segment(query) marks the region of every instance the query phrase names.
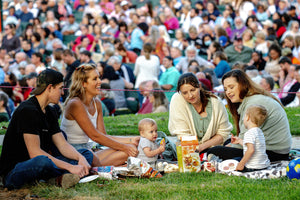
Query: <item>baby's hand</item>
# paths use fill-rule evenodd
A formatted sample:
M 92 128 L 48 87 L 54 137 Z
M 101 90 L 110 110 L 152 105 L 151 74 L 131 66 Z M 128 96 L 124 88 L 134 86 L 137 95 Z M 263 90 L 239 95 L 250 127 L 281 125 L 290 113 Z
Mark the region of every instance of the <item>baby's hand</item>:
M 160 148 L 160 153 L 164 152 L 165 150 L 165 146 L 166 144 L 164 140 L 162 140 L 160 144 L 159 150 Z

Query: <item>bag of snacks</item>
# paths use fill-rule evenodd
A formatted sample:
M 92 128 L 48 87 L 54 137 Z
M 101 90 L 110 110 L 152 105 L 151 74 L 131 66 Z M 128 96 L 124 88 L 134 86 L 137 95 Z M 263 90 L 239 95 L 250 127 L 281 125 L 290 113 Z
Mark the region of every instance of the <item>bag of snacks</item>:
M 199 144 L 196 136 L 182 136 L 180 140 L 181 141 L 177 143 L 177 151 L 178 163 L 179 171 L 182 172 L 197 172 L 201 171 L 201 163 L 199 155 L 199 153 L 195 152 L 196 149 L 198 145 Z

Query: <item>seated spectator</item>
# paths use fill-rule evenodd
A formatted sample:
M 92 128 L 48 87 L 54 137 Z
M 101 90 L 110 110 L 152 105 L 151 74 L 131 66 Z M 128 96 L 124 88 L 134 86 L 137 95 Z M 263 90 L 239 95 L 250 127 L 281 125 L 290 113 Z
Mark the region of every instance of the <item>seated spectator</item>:
M 269 48 L 269 53 L 268 51 L 269 58 L 267 62 L 265 67 L 265 71 L 272 76 L 275 82 L 278 81 L 279 77 L 280 68 L 279 61 L 281 54 L 281 49 L 278 45 L 274 44 L 272 44 Z
M 116 49 L 120 56 L 122 56 L 122 63 L 135 63 L 138 56 L 137 55 L 135 52 L 128 50 L 122 45 L 124 44 L 118 44 L 120 45 L 116 48 L 118 49 Z
M 261 80 L 261 75 L 260 75 L 258 70 L 255 66 L 251 65 L 253 66 L 249 66 L 245 68 L 245 72 L 251 79 L 253 81 L 257 84 L 259 84 Z
M 239 17 L 237 17 L 234 19 L 235 29 L 233 29 L 230 36 L 232 42 L 233 41 L 234 41 L 235 36 L 241 37 L 243 32 L 247 29 L 247 28 L 244 23 L 242 19 Z
M 152 112 L 153 113 L 167 112 L 168 110 L 168 103 L 169 103 L 167 99 L 165 94 L 164 93 L 160 88 L 156 88 L 151 91 L 149 95 L 149 100 L 152 105 L 153 105 Z
M 294 47 L 292 52 L 294 57 L 298 59 L 300 59 L 300 36 L 296 35 L 298 36 L 295 36 L 294 42 L 295 41 Z
M 164 66 L 166 70 L 162 73 L 159 80 L 159 84 L 163 91 L 164 89 L 165 91 L 165 96 L 167 97 L 168 101 L 171 101 L 171 99 L 176 90 L 177 86 L 178 78 L 179 80 L 180 75 L 179 71 L 174 67 L 172 57 L 168 56 L 166 56 L 163 60 L 163 66 Z
M 68 16 L 68 20 L 64 25 L 62 28 L 61 33 L 64 35 L 74 35 L 77 30 L 79 29 L 79 25 L 75 20 L 75 18 L 73 14 L 69 14 Z
M 259 84 L 263 89 L 271 93 L 275 91 L 274 90 L 275 83 L 273 78 L 271 78 L 273 77 L 268 75 L 266 76 L 262 76 L 262 77 Z M 273 94 L 274 95 L 276 93 L 273 93 Z
M 8 112 L 10 119 L 15 109 L 14 100 L 16 98 L 14 94 L 13 89 L 10 84 L 11 83 L 5 82 L 1 84 L 0 85 L 0 86 L 4 86 L 5 87 L 1 87 L 0 90 L 1 91 L 5 92 L 8 96 L 9 97 L 7 107 L 7 114 Z
M 176 66 L 176 67 L 180 72 L 185 73 L 188 71 L 189 62 L 192 60 L 196 60 L 200 66 L 201 65 L 202 65 L 208 68 L 213 66 L 213 64 L 207 61 L 199 56 L 197 56 L 197 50 L 195 46 L 191 45 L 187 47 L 185 51 L 185 57 L 181 59 L 181 60 Z
M 266 61 L 263 59 L 262 54 L 260 51 L 254 51 L 252 54 L 252 58 L 248 64 L 249 66 L 253 65 L 257 68 L 260 73 L 263 73 L 261 72 L 265 69 Z
M 231 69 L 228 63 L 227 62 L 227 58 L 224 52 L 220 51 L 217 51 L 215 54 L 214 52 L 213 61 L 216 65 L 216 68 L 215 66 L 214 71 L 218 79 L 221 79 L 223 75 L 227 72 L 231 70 Z
M 153 108 L 153 106 L 151 102 L 150 103 L 149 95 L 151 90 L 153 90 L 153 88 L 159 88 L 158 82 L 154 81 L 144 81 L 140 83 L 139 89 L 142 96 L 143 96 L 142 103 L 138 112 L 136 113 L 139 114 L 144 114 L 151 113 Z
M 243 33 L 242 35 L 243 45 L 252 49 L 253 49 L 255 45 L 254 42 L 253 37 L 253 33 L 251 29 L 246 29 Z
M 174 47 L 178 47 L 181 51 L 185 49 L 186 45 L 185 47 L 186 43 L 185 45 L 186 40 L 185 42 L 186 38 L 185 35 L 182 29 L 177 29 L 175 33 L 175 38 L 172 42 L 171 46 Z
M 169 30 L 173 30 L 173 31 L 179 28 L 179 22 L 177 18 L 175 17 L 173 12 L 172 12 L 171 8 L 167 7 L 165 7 L 164 10 L 164 18 L 163 22 L 169 32 Z
M 39 52 L 43 54 L 45 53 L 45 46 L 43 42 L 41 41 L 41 37 L 39 33 L 36 32 L 35 31 L 31 37 L 32 46 L 32 50 L 35 52 Z
M 104 70 L 103 77 L 102 78 L 103 83 L 107 83 L 110 85 L 111 89 L 115 89 L 115 91 L 113 91 L 115 104 L 116 109 L 121 108 L 126 108 L 127 106 L 124 89 L 125 89 L 125 83 L 124 79 L 120 77 L 121 76 L 117 74 L 112 66 L 106 66 Z
M 255 51 L 259 51 L 262 52 L 264 58 L 265 57 L 268 55 L 268 42 L 265 40 L 266 36 L 262 31 L 260 31 L 255 33 L 256 41 Z
M 258 3 L 256 7 L 257 7 L 257 11 L 256 16 L 259 21 L 262 22 L 268 19 L 269 18 L 268 14 L 266 10 L 267 10 L 266 6 L 262 3 Z
M 239 36 L 235 36 L 234 39 L 233 45 L 228 46 L 224 51 L 228 58 L 228 64 L 232 66 L 235 62 L 239 61 L 244 63 L 248 63 L 250 61 L 252 52 L 252 49 L 243 45 L 242 38 Z
M 1 91 L 0 92 L 0 122 L 8 122 L 10 118 L 8 113 L 7 111 L 8 101 L 9 97 L 8 96 L 5 92 Z
M 284 106 L 286 106 L 290 103 L 296 98 L 297 98 L 295 92 L 299 92 L 298 91 L 300 88 L 300 83 L 298 82 L 299 78 L 299 74 L 297 70 L 296 72 L 296 67 L 292 65 L 291 65 L 288 71 L 288 76 L 292 78 L 293 79 L 287 82 L 286 82 L 278 96 L 281 102 Z M 298 69 L 299 71 L 299 66 Z
M 116 73 L 120 75 L 126 82 L 125 83 L 125 88 L 130 89 L 132 89 L 134 85 L 135 81 L 135 77 L 133 73 L 133 70 L 129 67 L 123 64 L 118 56 L 111 56 L 107 62 L 107 65 L 109 65 L 113 67 Z
M 104 103 L 107 108 L 109 112 L 109 114 L 110 116 L 114 114 L 115 110 L 115 109 L 114 92 L 110 90 L 111 88 L 109 84 L 107 83 L 102 83 L 101 85 L 100 96 L 99 96 L 101 101 Z
M 171 58 L 172 56 L 174 66 L 175 66 L 180 62 L 182 58 L 185 58 L 182 56 L 182 52 L 179 47 L 171 47 L 170 52 Z
M 282 36 L 286 31 L 286 29 L 283 23 L 280 19 L 277 19 L 273 21 L 273 27 L 276 32 L 276 36 L 278 41 L 280 41 L 280 40 Z
M 208 61 L 213 62 L 213 56 L 215 52 L 219 51 L 223 51 L 222 45 L 220 45 L 220 43 L 216 41 L 213 41 L 209 46 L 209 48 L 207 50 L 207 59 Z M 221 37 L 218 39 L 221 39 L 222 35 Z

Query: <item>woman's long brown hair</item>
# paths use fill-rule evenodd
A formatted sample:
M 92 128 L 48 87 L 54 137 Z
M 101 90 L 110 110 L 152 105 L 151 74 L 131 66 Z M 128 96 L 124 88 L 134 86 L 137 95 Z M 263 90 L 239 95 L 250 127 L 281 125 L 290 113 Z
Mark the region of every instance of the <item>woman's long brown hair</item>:
M 270 97 L 276 101 L 283 107 L 283 106 L 279 100 L 271 94 L 265 90 L 263 89 L 257 84 L 250 79 L 246 74 L 246 73 L 241 70 L 237 69 L 227 72 L 222 78 L 222 83 L 224 86 L 224 80 L 228 78 L 233 77 L 235 78 L 238 84 L 238 87 L 240 91 L 239 98 L 243 100 L 246 97 L 253 96 L 251 95 L 261 94 Z M 239 123 L 240 117 L 240 116 L 237 111 L 240 105 L 240 103 L 232 103 L 228 98 L 226 94 L 225 97 L 227 101 L 228 107 L 232 115 L 237 131 L 237 135 L 239 135 L 240 131 Z
M 192 73 L 188 72 L 190 73 L 185 73 L 180 76 L 178 81 L 177 88 L 177 92 L 180 92 L 180 87 L 185 84 L 189 84 L 196 88 L 200 88 L 200 97 L 200 101 L 202 105 L 201 108 L 200 113 L 204 112 L 207 105 L 210 97 L 212 97 L 216 98 L 217 97 L 210 92 L 205 90 L 201 87 L 200 87 L 200 83 L 196 76 Z

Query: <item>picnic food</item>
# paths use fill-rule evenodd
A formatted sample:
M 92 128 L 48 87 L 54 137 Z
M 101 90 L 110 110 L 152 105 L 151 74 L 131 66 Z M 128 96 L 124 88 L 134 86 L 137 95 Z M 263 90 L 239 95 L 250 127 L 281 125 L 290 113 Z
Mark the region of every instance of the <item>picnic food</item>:
M 179 169 L 177 165 L 173 164 L 167 164 L 164 169 L 164 172 L 167 173 L 177 172 Z
M 235 170 L 238 163 L 238 161 L 231 159 L 227 160 L 226 160 L 221 163 L 221 165 L 219 165 L 219 170 L 224 171 L 233 171 Z
M 215 168 L 214 164 L 213 164 L 209 162 L 204 162 L 203 166 L 205 167 L 203 167 L 204 171 L 213 172 L 215 172 L 216 168 Z
M 161 144 L 163 144 L 165 141 L 165 139 L 163 138 L 160 143 Z
M 201 164 L 199 155 L 200 154 L 195 152 L 196 148 L 198 145 L 198 141 L 196 136 L 182 136 L 181 139 L 180 143 L 177 143 L 177 149 L 176 147 L 177 152 L 178 162 L 179 171 L 182 172 L 197 172 L 201 171 Z

